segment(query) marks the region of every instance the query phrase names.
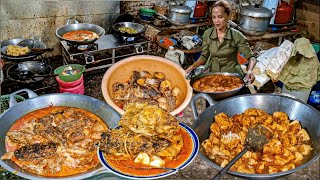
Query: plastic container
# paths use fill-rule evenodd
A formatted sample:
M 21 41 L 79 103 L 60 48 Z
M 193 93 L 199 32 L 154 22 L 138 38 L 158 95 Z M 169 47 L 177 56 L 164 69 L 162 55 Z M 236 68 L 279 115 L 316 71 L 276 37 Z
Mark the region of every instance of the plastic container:
M 197 18 L 201 17 L 205 17 L 206 16 L 207 8 L 205 4 L 203 3 L 205 2 L 197 1 L 197 3 L 194 10 L 194 14 L 193 17 L 199 17 Z
M 275 19 L 274 23 L 277 24 L 286 24 L 292 21 L 293 9 L 292 5 L 287 3 L 288 2 L 281 1 L 281 3 L 277 8 L 276 12 Z
M 165 58 L 170 60 L 176 63 L 180 66 L 182 66 L 184 62 L 185 59 L 184 52 L 180 50 L 174 50 L 174 47 L 170 46 L 168 49 L 168 50 L 165 55 Z
M 67 82 L 63 81 L 58 77 L 60 76 L 56 76 L 56 79 L 59 85 L 59 87 L 60 93 L 69 92 L 69 93 L 78 94 L 84 94 L 84 84 L 83 73 L 80 78 L 78 80 L 71 82 Z
M 85 70 L 85 67 L 83 65 L 77 64 L 71 64 L 67 65 L 61 66 L 55 69 L 54 72 L 56 75 L 57 73 L 61 81 L 68 82 L 72 82 L 78 80 L 82 75 Z M 62 72 L 69 66 L 71 66 L 73 70 L 74 69 L 80 69 L 80 72 L 76 74 L 72 75 L 62 75 Z
M 275 15 L 279 2 L 279 0 L 264 0 L 263 3 L 263 7 L 270 9 L 272 11 L 273 15 L 270 21 L 270 24 L 274 24 L 275 19 Z
M 142 15 L 153 16 L 156 12 L 156 11 L 151 9 L 145 8 L 140 8 L 140 12 Z
M 183 5 L 185 5 L 191 8 L 192 10 L 192 14 L 191 12 L 190 18 L 194 17 L 194 12 L 196 4 L 197 1 L 195 0 L 189 0 L 184 2 L 186 3 Z
M 150 21 L 151 20 L 153 16 L 151 15 L 145 15 L 140 13 L 139 15 L 141 20 Z
M 315 108 L 319 110 L 320 110 L 320 81 L 318 81 L 316 85 L 314 85 L 309 96 L 307 103 L 314 107 Z

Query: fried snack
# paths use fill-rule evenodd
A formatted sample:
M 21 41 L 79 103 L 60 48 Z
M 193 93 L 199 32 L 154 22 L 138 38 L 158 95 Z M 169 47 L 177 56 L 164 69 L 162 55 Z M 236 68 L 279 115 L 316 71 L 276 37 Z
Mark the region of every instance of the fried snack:
M 294 168 L 302 164 L 307 161 L 312 149 L 311 144 L 310 137 L 306 130 L 301 127 L 301 126 L 298 120 L 290 121 L 287 114 L 284 112 L 275 112 L 271 115 L 267 114 L 265 111 L 253 108 L 249 108 L 243 113 L 229 117 L 224 113 L 217 114 L 215 117 L 215 122 L 210 126 L 211 133 L 208 139 L 202 143 L 206 153 L 211 160 L 222 167 L 226 166 L 245 146 L 245 141 L 248 128 L 256 124 L 262 124 L 271 130 L 273 135 L 269 142 L 263 148 L 262 152 L 249 151 L 232 166 L 231 170 L 243 173 L 254 174 L 269 174 L 286 171 Z
M 195 90 L 201 92 L 221 92 L 228 91 L 239 88 L 242 86 L 243 86 L 243 81 L 239 78 L 234 76 L 220 75 L 208 75 L 210 76 L 203 77 L 195 81 L 192 85 L 194 89 Z
M 9 45 L 7 48 L 6 53 L 7 55 L 12 56 L 18 56 L 25 55 L 30 52 L 30 49 L 26 46 L 27 47 L 23 47 L 15 45 Z

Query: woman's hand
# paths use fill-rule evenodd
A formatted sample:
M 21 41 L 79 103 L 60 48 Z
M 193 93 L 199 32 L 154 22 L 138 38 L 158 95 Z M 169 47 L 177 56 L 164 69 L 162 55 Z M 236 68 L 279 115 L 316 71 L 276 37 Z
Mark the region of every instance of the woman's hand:
M 250 84 L 254 81 L 255 77 L 252 71 L 250 70 L 249 70 L 243 80 L 247 83 Z
M 192 64 L 191 66 L 190 66 L 185 70 L 186 74 L 189 74 L 194 68 Z

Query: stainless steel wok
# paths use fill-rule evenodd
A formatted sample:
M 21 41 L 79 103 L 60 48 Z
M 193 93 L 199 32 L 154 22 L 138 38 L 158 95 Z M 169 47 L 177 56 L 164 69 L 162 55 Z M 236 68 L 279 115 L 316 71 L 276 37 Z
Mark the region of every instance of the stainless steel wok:
M 211 96 L 212 99 L 217 100 L 221 100 L 229 97 L 235 94 L 239 91 L 244 87 L 244 81 L 243 84 L 241 87 L 235 89 L 229 90 L 231 91 L 215 92 L 204 92 L 198 91 L 193 89 L 194 93 L 205 93 Z M 214 72 L 202 73 L 203 71 L 198 75 L 197 75 L 192 78 L 191 77 L 190 83 L 191 87 L 193 87 L 193 83 L 197 80 L 201 78 L 206 77 L 212 75 L 219 75 L 232 76 L 237 77 L 241 79 L 243 78 L 240 74 L 236 73 L 220 72 Z
M 7 132 L 12 125 L 15 121 L 28 113 L 38 109 L 45 108 L 49 106 L 67 106 L 79 108 L 89 111 L 97 115 L 111 128 L 116 127 L 121 116 L 107 104 L 97 99 L 88 96 L 75 94 L 65 93 L 48 94 L 46 95 L 38 96 L 33 92 L 27 89 L 23 89 L 11 94 L 10 97 L 10 108 L 3 113 L 0 117 L 0 125 L 1 129 L 0 134 L 0 157 L 6 152 L 5 145 L 5 136 Z M 40 176 L 27 172 L 23 170 L 13 162 L 10 160 L 0 160 L 0 165 L 11 172 L 19 176 L 29 179 L 69 179 L 69 180 L 86 178 L 102 172 L 108 172 L 101 165 L 83 173 L 71 176 L 63 177 L 57 177 L 53 178 Z M 24 91 L 28 92 L 29 99 L 22 102 L 16 103 L 14 96 L 16 94 Z
M 35 58 L 43 53 L 45 52 L 40 53 L 30 54 L 25 55 L 20 57 L 19 55 L 18 57 L 8 56 L 6 55 L 6 47 L 10 45 L 17 45 L 22 41 L 26 39 L 19 38 L 15 38 L 17 39 L 13 39 L 2 41 L 1 44 L 1 53 L 4 59 L 12 61 L 20 62 L 23 61 L 30 60 L 34 58 Z M 42 42 L 38 40 L 34 40 L 34 46 L 33 48 L 41 49 L 45 49 L 46 47 L 46 45 Z M 4 50 L 5 52 L 3 52 Z
M 243 113 L 247 108 L 257 108 L 265 111 L 270 114 L 276 111 L 281 111 L 286 112 L 291 120 L 298 120 L 301 124 L 308 132 L 312 141 L 312 145 L 313 147 L 310 160 L 292 170 L 282 172 L 273 174 L 248 174 L 232 171 L 228 171 L 229 174 L 243 178 L 250 179 L 273 179 L 288 175 L 304 168 L 315 162 L 319 158 L 320 154 L 320 112 L 315 109 L 311 106 L 299 100 L 287 96 L 272 94 L 267 94 L 243 95 L 230 98 L 217 102 L 211 99 L 211 97 L 203 93 L 201 93 L 194 96 L 191 101 L 191 105 L 194 115 L 194 122 L 192 126 L 198 136 L 200 144 L 209 137 L 211 124 L 214 122 L 214 116 L 219 113 L 223 112 L 230 116 Z M 200 98 L 205 98 L 211 106 L 206 109 L 198 116 L 197 109 L 195 103 Z M 210 160 L 206 154 L 203 148 L 200 148 L 199 154 L 201 158 L 215 168 L 221 170 L 221 167 Z
M 113 30 L 118 34 L 124 37 L 135 37 L 140 35 L 145 32 L 145 27 L 141 24 L 136 23 L 132 22 L 119 22 L 121 23 L 117 23 L 112 26 Z M 122 27 L 129 27 L 137 31 L 137 33 L 133 34 L 128 34 L 130 33 L 120 31 L 120 30 L 118 29 Z
M 56 35 L 59 39 L 64 40 L 72 44 L 79 45 L 84 45 L 94 43 L 94 42 L 105 34 L 105 30 L 101 27 L 97 25 L 93 24 L 84 23 L 80 23 L 77 21 L 76 20 L 74 24 L 69 24 L 70 20 L 68 20 L 67 23 L 67 25 L 60 27 L 56 30 Z M 91 39 L 89 39 L 82 41 L 71 40 L 63 38 L 63 35 L 68 32 L 72 31 L 76 31 L 77 30 L 86 30 L 96 32 L 94 33 L 98 34 L 99 38 Z

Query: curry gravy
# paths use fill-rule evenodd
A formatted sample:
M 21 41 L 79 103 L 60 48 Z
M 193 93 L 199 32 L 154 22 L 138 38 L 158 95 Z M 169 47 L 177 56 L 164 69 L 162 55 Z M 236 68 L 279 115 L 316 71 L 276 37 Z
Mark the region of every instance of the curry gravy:
M 94 143 L 96 139 L 92 138 L 92 134 L 97 132 L 97 130 L 94 130 L 94 126 L 89 126 L 87 123 L 79 128 L 77 126 L 77 131 L 82 132 L 85 128 L 90 131 L 85 135 L 85 139 L 83 141 L 79 141 L 77 145 L 73 143 L 71 145 L 67 144 L 70 143 L 68 138 L 66 138 L 66 142 L 59 144 L 54 156 L 46 157 L 42 160 L 39 161 L 43 161 L 49 160 L 55 158 L 59 158 L 63 160 L 63 161 L 52 161 L 55 162 L 59 162 L 62 164 L 58 165 L 61 170 L 54 173 L 50 171 L 38 172 L 28 167 L 29 164 L 33 166 L 32 162 L 33 163 L 38 161 L 39 160 L 32 160 L 33 162 L 26 160 L 21 160 L 14 156 L 10 159 L 13 161 L 19 166 L 25 170 L 42 176 L 59 177 L 68 176 L 85 172 L 95 167 L 99 164 L 99 160 L 96 153 L 96 148 L 90 144 L 82 147 L 81 144 L 86 143 L 86 139 Z M 100 129 L 106 130 L 108 127 L 101 118 L 94 114 L 88 111 L 82 109 L 70 107 L 62 106 L 53 106 L 41 109 L 29 113 L 25 115 L 19 119 L 12 125 L 8 132 L 24 130 L 24 126 L 47 116 L 54 116 L 51 112 L 62 112 L 67 109 L 72 111 L 75 119 L 82 117 L 86 118 L 95 125 L 101 125 Z M 5 143 L 7 152 L 13 152 L 18 149 L 26 145 L 13 142 L 10 138 L 6 136 L 6 141 Z M 71 157 L 76 161 L 80 161 L 80 159 L 85 159 L 81 163 L 73 167 L 65 165 L 65 163 L 63 162 Z M 79 154 L 75 151 L 83 151 L 85 153 Z M 72 152 L 66 155 L 60 152 Z M 45 169 L 51 167 L 42 166 L 41 168 Z M 62 123 L 67 118 L 61 120 Z M 47 138 L 43 137 L 44 141 Z M 78 148 L 74 149 L 75 145 Z M 53 167 L 56 164 L 52 164 Z
M 114 160 L 108 160 L 108 164 L 119 171 L 126 174 L 138 176 L 151 176 L 159 174 L 166 172 L 165 170 L 160 169 L 140 170 L 126 167 L 125 165 L 133 167 L 151 167 L 140 164 L 134 163 L 133 160 L 118 160 L 120 161 Z M 194 146 L 193 141 L 189 134 L 185 129 L 181 128 L 180 131 L 181 134 L 183 139 L 183 146 L 177 157 L 177 159 L 173 160 L 165 160 L 165 167 L 174 168 L 176 168 L 182 164 L 189 158 L 193 151 Z

